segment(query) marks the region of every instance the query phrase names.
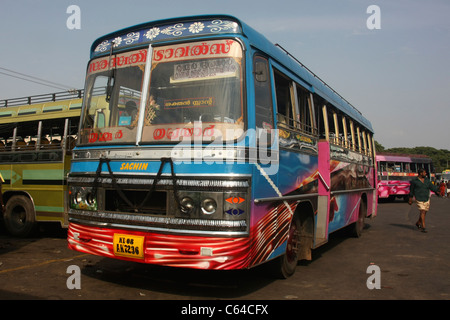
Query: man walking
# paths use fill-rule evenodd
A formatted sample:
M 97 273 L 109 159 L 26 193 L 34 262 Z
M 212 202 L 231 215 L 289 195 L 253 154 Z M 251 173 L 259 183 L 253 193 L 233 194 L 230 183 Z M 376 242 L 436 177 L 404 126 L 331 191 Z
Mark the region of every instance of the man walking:
M 425 222 L 425 218 L 426 214 L 429 210 L 430 206 L 430 190 L 436 193 L 439 193 L 439 188 L 431 183 L 431 182 L 426 176 L 426 170 L 422 168 L 418 170 L 418 176 L 412 180 L 410 185 L 409 204 L 411 205 L 413 201 L 414 196 L 420 213 L 419 219 L 416 223 L 416 225 L 421 232 L 426 232 Z

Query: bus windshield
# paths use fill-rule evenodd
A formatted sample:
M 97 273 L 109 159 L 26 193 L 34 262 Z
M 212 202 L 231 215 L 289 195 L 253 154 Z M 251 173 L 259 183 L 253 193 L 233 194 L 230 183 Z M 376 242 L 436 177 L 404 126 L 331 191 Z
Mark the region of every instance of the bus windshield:
M 139 50 L 121 54 L 114 55 L 93 60 L 89 65 L 85 96 L 85 106 L 81 124 L 80 139 L 80 144 L 115 143 L 135 143 L 141 93 L 147 50 Z
M 154 48 L 150 80 L 150 87 L 146 98 L 141 143 L 146 144 L 177 142 L 187 139 L 200 142 L 221 140 L 228 141 L 238 139 L 244 133 L 243 108 L 243 84 L 242 49 L 239 43 L 233 40 L 217 40 L 179 45 L 173 45 Z M 117 143 L 136 143 L 139 111 L 147 50 L 140 50 L 110 57 L 106 57 L 94 60 L 90 63 L 87 88 L 86 105 L 80 135 L 80 144 Z
M 223 40 L 179 45 L 175 45 L 155 48 L 152 68 L 150 97 L 146 108 L 142 141 L 146 142 L 167 141 L 179 141 L 185 139 L 209 141 L 215 139 L 232 140 L 237 138 L 243 133 L 242 72 L 242 50 L 238 42 L 230 40 Z

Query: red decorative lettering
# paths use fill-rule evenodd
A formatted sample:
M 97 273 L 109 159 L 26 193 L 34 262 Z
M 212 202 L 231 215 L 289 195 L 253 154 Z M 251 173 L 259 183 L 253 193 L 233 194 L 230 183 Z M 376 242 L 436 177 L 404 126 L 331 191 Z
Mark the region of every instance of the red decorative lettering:
M 109 58 L 98 59 L 90 63 L 89 68 L 89 73 L 102 71 L 107 69 L 109 65 L 111 68 L 129 66 L 137 64 L 142 64 L 146 62 L 147 50 L 144 49 L 137 52 L 121 54 L 116 56 L 112 58 L 110 64 L 109 63 Z
M 98 134 L 93 132 L 89 134 L 89 143 L 93 143 L 97 141 L 98 137 Z
M 192 45 L 184 45 L 172 46 L 154 50 L 153 61 L 158 62 L 165 60 L 178 59 L 189 57 L 196 57 L 207 56 L 222 55 L 230 53 L 234 42 L 233 40 L 228 40 L 224 41 L 215 41 L 210 43 L 206 42 L 199 43 L 195 43 L 191 46 Z
M 193 131 L 193 135 L 196 137 L 201 137 L 202 135 L 202 129 L 198 127 L 192 129 L 195 131 Z
M 153 60 L 155 61 L 159 61 L 163 60 L 164 56 L 164 50 L 154 50 Z
M 206 55 L 208 53 L 208 49 L 209 47 L 207 43 L 203 43 L 200 45 L 194 46 L 192 49 L 191 54 L 194 55 L 198 56 L 199 55 Z
M 213 44 L 210 49 L 210 53 L 213 54 L 220 54 L 221 52 L 221 51 L 220 47 L 224 45 L 222 44 Z
M 189 46 L 185 47 L 180 47 L 175 50 L 175 57 L 178 58 L 182 57 L 189 56 Z
M 153 132 L 153 138 L 156 140 L 160 140 L 160 139 L 164 138 L 165 134 L 165 129 L 161 128 L 157 129 Z
M 209 127 L 205 128 L 203 132 L 203 136 L 205 136 L 212 137 L 214 134 L 214 129 L 215 125 L 210 125 Z
M 193 133 L 193 128 L 183 128 L 182 131 L 182 136 L 185 137 L 191 137 Z
M 99 136 L 98 141 L 102 142 L 111 141 L 112 139 L 112 133 L 108 132 L 106 132 L 100 135 Z
M 212 124 L 202 129 L 201 127 L 194 126 L 196 127 L 186 128 L 182 127 L 176 128 L 158 128 L 153 131 L 153 139 L 156 140 L 163 140 L 161 139 L 170 140 L 178 140 L 179 138 L 202 137 L 208 137 L 208 138 L 212 137 L 216 134 L 215 125 Z

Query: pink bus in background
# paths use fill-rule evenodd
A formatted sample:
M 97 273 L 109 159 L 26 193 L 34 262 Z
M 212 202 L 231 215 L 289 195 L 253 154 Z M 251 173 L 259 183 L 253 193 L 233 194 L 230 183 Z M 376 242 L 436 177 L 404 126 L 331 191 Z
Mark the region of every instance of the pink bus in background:
M 393 200 L 397 197 L 407 200 L 409 193 L 410 181 L 417 176 L 417 170 L 420 168 L 425 168 L 431 180 L 434 176 L 432 163 L 432 159 L 424 155 L 410 155 L 386 153 L 380 153 L 376 155 L 376 159 L 378 171 L 378 199 L 386 199 Z

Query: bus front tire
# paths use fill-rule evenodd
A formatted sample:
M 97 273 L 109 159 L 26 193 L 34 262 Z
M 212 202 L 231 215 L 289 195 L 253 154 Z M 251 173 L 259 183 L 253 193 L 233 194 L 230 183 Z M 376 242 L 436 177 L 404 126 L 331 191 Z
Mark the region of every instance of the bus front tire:
M 36 222 L 34 208 L 33 204 L 29 198 L 25 196 L 21 195 L 17 195 L 10 198 L 5 207 L 4 219 L 5 225 L 9 233 L 14 236 L 21 237 L 26 237 L 31 235 L 35 231 L 36 227 Z
M 293 275 L 295 272 L 299 258 L 300 243 L 301 241 L 300 237 L 301 235 L 301 226 L 300 219 L 295 215 L 289 229 L 288 238 L 286 246 L 286 250 L 285 254 L 278 258 L 278 265 L 279 271 L 278 278 L 286 279 Z

